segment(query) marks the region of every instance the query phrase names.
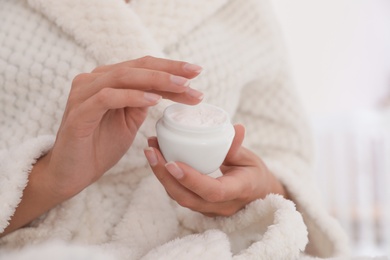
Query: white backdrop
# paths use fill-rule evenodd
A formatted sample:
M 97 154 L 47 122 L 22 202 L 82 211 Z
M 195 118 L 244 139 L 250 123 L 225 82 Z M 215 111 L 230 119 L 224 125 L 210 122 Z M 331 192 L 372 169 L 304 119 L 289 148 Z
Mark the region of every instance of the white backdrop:
M 336 218 L 338 218 L 348 233 L 354 246 L 354 254 L 370 256 L 390 255 L 390 186 L 390 113 L 390 109 L 385 107 L 390 105 L 390 0 L 271 0 L 280 21 L 286 41 L 296 85 L 313 126 L 316 146 L 316 178 L 325 198 L 327 205 Z
M 285 36 L 291 59 L 298 88 L 311 115 L 315 116 L 338 112 L 349 112 L 361 108 L 371 107 L 387 94 L 390 88 L 390 0 L 293 0 L 271 0 L 281 23 Z

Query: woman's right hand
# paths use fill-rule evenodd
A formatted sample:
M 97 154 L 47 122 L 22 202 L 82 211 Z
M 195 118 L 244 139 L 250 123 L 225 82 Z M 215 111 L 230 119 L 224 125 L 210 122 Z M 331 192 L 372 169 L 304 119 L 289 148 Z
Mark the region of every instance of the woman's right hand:
M 43 158 L 42 167 L 47 174 L 46 178 L 54 191 L 60 193 L 61 196 L 70 197 L 76 194 L 95 181 L 114 165 L 118 162 L 131 145 L 139 128 L 145 119 L 148 107 L 156 105 L 163 98 L 186 104 L 198 104 L 203 97 L 202 93 L 189 87 L 190 79 L 195 77 L 201 72 L 201 67 L 184 62 L 155 58 L 150 56 L 117 64 L 99 67 L 90 73 L 78 75 L 73 81 L 63 118 L 52 150 Z

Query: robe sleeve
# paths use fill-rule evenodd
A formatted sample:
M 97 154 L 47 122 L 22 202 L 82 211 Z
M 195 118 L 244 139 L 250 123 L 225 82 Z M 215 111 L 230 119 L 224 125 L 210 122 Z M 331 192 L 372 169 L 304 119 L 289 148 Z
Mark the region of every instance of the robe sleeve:
M 9 222 L 22 198 L 24 188 L 27 186 L 29 174 L 36 160 L 48 151 L 51 147 L 54 141 L 54 136 L 41 136 L 30 140 L 29 140 L 17 146 L 6 149 L 0 151 L 0 234 L 8 226 Z

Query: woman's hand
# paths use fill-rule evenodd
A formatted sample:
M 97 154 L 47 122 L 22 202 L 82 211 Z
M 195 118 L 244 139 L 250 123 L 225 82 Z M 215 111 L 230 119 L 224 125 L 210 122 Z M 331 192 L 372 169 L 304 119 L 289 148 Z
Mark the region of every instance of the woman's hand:
M 200 102 L 203 94 L 189 87 L 190 79 L 195 77 L 201 72 L 201 67 L 188 63 L 150 57 L 145 57 L 136 60 L 100 67 L 89 73 L 78 75 L 73 81 L 67 104 L 54 146 L 48 154 L 38 160 L 30 173 L 27 187 L 23 190 L 23 196 L 7 228 L 1 233 L 0 237 L 5 235 L 28 223 L 56 205 L 73 196 L 98 179 L 120 159 L 131 145 L 139 128 L 145 119 L 148 107 L 156 105 L 162 97 L 178 102 L 189 104 L 196 104 Z
M 148 107 L 156 105 L 162 97 L 186 104 L 196 104 L 200 102 L 203 94 L 189 87 L 190 80 L 200 73 L 201 67 L 183 62 L 150 57 L 146 57 L 125 62 L 96 68 L 92 73 L 80 74 L 74 79 L 60 128 L 53 149 L 46 155 L 46 170 L 53 189 L 67 197 L 71 197 L 98 179 L 120 159 L 129 148 L 146 116 Z
M 170 162 L 166 163 L 159 149 L 157 139 L 152 137 L 148 141 L 150 147 L 144 151 L 147 158 L 153 171 L 165 188 L 170 197 L 176 201 L 182 206 L 201 213 L 208 216 L 229 216 L 235 213 L 244 207 L 249 203 L 259 198 L 263 198 L 270 193 L 277 193 L 286 196 L 285 190 L 280 182 L 275 178 L 262 161 L 252 152 L 242 146 L 242 142 L 246 131 L 242 125 L 235 125 L 236 134 L 228 154 L 221 168 L 223 176 L 215 178 L 202 174 L 185 164 L 178 162 Z

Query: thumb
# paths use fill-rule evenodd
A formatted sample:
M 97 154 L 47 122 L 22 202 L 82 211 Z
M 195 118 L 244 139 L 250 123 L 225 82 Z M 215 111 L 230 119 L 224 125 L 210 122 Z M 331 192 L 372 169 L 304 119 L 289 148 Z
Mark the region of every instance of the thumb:
M 240 124 L 236 124 L 235 126 L 234 124 L 235 133 L 234 140 L 233 138 L 232 144 L 227 155 L 223 164 L 231 164 L 236 158 L 234 157 L 238 156 L 242 144 L 245 136 L 245 128 L 244 126 Z

